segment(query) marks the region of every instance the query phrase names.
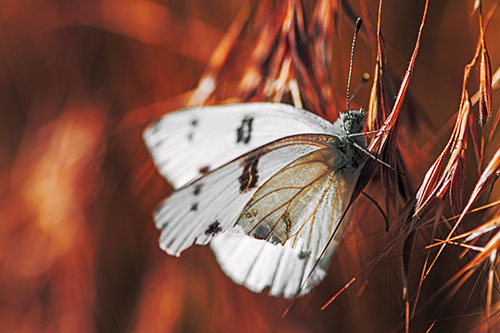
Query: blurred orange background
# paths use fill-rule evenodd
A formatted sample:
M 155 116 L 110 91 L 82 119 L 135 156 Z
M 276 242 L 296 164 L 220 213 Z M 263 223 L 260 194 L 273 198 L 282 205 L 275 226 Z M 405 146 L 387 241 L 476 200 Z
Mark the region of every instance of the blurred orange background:
M 220 271 L 208 247 L 194 247 L 176 259 L 160 251 L 150 211 L 173 190 L 155 171 L 140 136 L 148 121 L 187 104 L 187 93 L 195 88 L 213 52 L 245 1 L 241 0 L 181 1 L 111 0 L 65 1 L 2 1 L 0 7 L 0 332 L 213 332 L 310 332 L 314 331 L 363 332 L 401 331 L 404 327 L 404 308 L 401 298 L 400 248 L 371 269 L 365 282 L 357 282 L 324 311 L 319 308 L 382 251 L 388 238 L 382 219 L 358 218 L 348 230 L 343 245 L 334 257 L 326 281 L 295 304 L 287 317 L 280 318 L 289 301 L 255 294 L 235 284 Z M 411 155 L 414 187 L 419 184 L 426 169 L 443 146 L 448 132 L 440 130 L 458 109 L 464 65 L 473 57 L 479 29 L 476 16 L 472 15 L 473 1 L 440 0 L 431 1 L 408 100 L 419 115 L 402 114 L 406 120 L 418 118 L 420 126 L 404 133 L 426 152 L 427 159 Z M 425 1 L 385 0 L 382 11 L 382 30 L 387 46 L 389 69 L 402 78 L 413 49 Z M 481 295 L 472 282 L 437 315 L 431 305 L 421 308 L 412 323 L 412 331 L 424 331 L 436 320 L 435 331 L 470 330 L 482 319 Z M 344 96 L 353 23 L 341 9 L 339 30 L 334 32 L 332 88 L 338 96 Z M 364 72 L 373 73 L 375 51 L 366 38 L 360 38 L 355 55 L 353 82 Z M 493 71 L 500 65 L 500 13 L 495 12 L 486 35 Z M 425 293 L 430 296 L 451 277 L 459 264 L 452 260 L 439 268 Z M 377 23 L 378 1 L 362 0 L 351 3 L 357 15 L 366 15 L 365 22 Z M 354 99 L 356 105 L 368 106 L 369 88 L 367 84 Z M 317 1 L 302 1 L 305 15 L 309 18 Z M 378 215 L 367 212 L 364 204 L 356 216 Z M 489 8 L 494 1 L 484 1 L 483 8 Z M 436 133 L 444 136 L 429 140 Z M 465 186 L 469 192 L 474 181 Z M 494 100 L 494 111 L 500 105 Z

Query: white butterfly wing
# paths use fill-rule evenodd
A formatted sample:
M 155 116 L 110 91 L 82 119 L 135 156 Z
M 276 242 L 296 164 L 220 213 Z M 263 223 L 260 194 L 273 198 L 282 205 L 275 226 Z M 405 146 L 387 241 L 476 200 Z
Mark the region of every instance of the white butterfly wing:
M 313 273 L 306 281 L 308 275 L 316 262 L 316 258 L 309 256 L 304 256 L 300 249 L 301 246 L 291 247 L 291 242 L 283 245 L 277 245 L 242 234 L 226 232 L 216 237 L 209 243 L 221 268 L 235 282 L 242 285 L 255 292 L 261 292 L 269 287 L 269 294 L 288 298 L 297 294 L 300 289 L 301 295 L 306 293 L 324 278 L 331 257 L 337 244 L 337 240 L 333 242 L 319 262 Z
M 269 294 L 276 296 L 290 297 L 300 292 L 305 293 L 324 277 L 331 255 L 341 239 L 343 230 L 347 226 L 348 215 L 339 227 L 340 219 L 345 213 L 357 176 L 356 167 L 348 164 L 342 153 L 332 146 L 325 149 L 317 150 L 296 160 L 283 168 L 259 188 L 245 207 L 238 220 L 237 227 L 258 239 L 237 235 L 224 234 L 210 242 L 219 263 L 228 276 L 252 290 L 259 292 L 269 287 Z M 328 249 L 313 273 L 311 272 L 328 244 Z M 333 242 L 328 243 L 335 231 Z
M 311 134 L 288 137 L 278 140 L 253 151 L 211 172 L 177 191 L 160 205 L 155 214 L 156 227 L 161 229 L 160 245 L 167 253 L 178 256 L 182 251 L 194 244 L 206 244 L 216 235 L 233 227 L 243 209 L 257 189 L 281 169 L 295 160 L 316 150 L 329 147 L 334 137 L 326 135 Z
M 161 174 L 167 178 L 175 188 L 179 188 L 210 170 L 214 170 L 227 162 L 263 145 L 283 137 L 306 133 L 333 134 L 333 127 L 331 123 L 312 113 L 286 104 L 274 103 L 246 103 L 242 104 L 192 108 L 166 115 L 158 121 L 149 126 L 144 133 L 144 139 Z

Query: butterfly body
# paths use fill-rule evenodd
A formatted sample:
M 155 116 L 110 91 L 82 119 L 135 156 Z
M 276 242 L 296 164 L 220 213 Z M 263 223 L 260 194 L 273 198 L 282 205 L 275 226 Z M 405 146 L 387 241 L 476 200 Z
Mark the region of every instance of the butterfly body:
M 363 129 L 365 112 L 352 110 L 342 114 L 334 124 L 306 111 L 282 104 L 270 103 L 248 103 L 234 105 L 189 109 L 166 116 L 145 131 L 144 138 L 160 171 L 178 190 L 160 205 L 155 215 L 157 227 L 162 230 L 160 245 L 168 254 L 177 255 L 193 244 L 210 244 L 222 269 L 236 282 L 258 292 L 269 287 L 269 294 L 290 297 L 300 291 L 306 292 L 324 277 L 331 256 L 342 236 L 342 232 L 348 221 L 346 211 L 363 158 L 362 152 L 353 145 L 364 147 L 363 137 L 349 137 Z

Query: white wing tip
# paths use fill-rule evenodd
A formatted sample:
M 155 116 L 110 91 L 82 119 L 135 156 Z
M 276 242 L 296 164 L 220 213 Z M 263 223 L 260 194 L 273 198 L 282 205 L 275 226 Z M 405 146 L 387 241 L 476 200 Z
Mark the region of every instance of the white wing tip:
M 166 242 L 162 242 L 160 238 L 159 243 L 159 245 L 161 249 L 171 256 L 180 257 L 180 256 L 183 251 L 181 250 L 175 249 L 166 245 Z

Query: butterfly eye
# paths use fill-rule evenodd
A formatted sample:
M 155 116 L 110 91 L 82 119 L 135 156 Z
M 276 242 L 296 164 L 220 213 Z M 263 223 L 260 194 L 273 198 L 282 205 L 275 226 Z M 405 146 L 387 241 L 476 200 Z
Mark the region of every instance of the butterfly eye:
M 354 125 L 354 121 L 351 119 L 347 119 L 344 123 L 344 127 L 346 131 L 346 132 L 351 133 L 352 133 L 352 130 Z

